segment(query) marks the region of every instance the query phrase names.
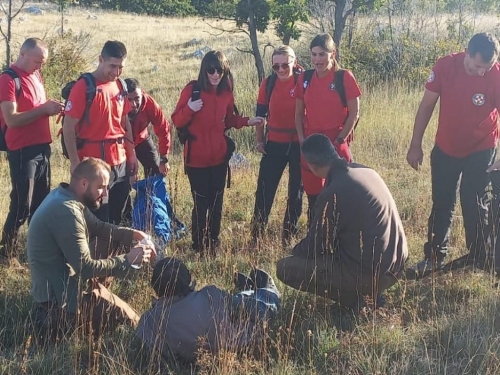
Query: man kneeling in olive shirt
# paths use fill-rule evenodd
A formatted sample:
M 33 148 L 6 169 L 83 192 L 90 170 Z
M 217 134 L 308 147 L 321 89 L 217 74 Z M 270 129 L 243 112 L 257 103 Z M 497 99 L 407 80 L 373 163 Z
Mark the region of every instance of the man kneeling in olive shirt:
M 57 339 L 59 334 L 68 332 L 81 324 L 90 329 L 96 338 L 105 330 L 113 330 L 118 324 L 127 324 L 135 327 L 139 320 L 138 314 L 126 303 L 94 279 L 109 276 L 124 277 L 133 265 L 137 266 L 149 261 L 152 251 L 148 246 L 134 247 L 126 254 L 96 260 L 92 258 L 89 243 L 90 238 L 98 237 L 97 243 L 107 243 L 114 241 L 129 248 L 134 240 L 139 241 L 146 238 L 146 234 L 136 230 L 120 227 L 98 220 L 89 209 L 98 209 L 103 198 L 107 195 L 110 173 L 110 167 L 100 159 L 88 158 L 79 163 L 72 174 L 70 185 L 62 183 L 48 195 L 39 207 L 32 219 L 28 230 L 27 250 L 31 275 L 31 293 L 34 299 L 38 303 L 35 321 L 37 336 L 44 342 Z

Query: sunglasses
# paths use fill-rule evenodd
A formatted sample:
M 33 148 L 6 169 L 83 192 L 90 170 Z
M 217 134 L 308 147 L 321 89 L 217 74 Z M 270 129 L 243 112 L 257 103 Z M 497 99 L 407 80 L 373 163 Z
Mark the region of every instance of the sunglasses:
M 206 72 L 211 75 L 215 74 L 216 71 L 219 75 L 222 75 L 224 72 L 225 71 L 221 68 L 207 68 Z
M 277 72 L 278 70 L 279 72 L 280 67 L 284 70 L 290 69 L 290 63 L 283 63 L 281 64 L 276 64 L 272 65 L 272 69 Z

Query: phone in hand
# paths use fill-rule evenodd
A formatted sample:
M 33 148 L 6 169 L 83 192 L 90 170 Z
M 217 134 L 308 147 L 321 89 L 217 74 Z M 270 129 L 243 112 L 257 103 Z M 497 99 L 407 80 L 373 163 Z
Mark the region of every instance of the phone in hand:
M 193 88 L 192 94 L 191 97 L 191 101 L 193 102 L 200 99 L 200 90 L 196 88 Z

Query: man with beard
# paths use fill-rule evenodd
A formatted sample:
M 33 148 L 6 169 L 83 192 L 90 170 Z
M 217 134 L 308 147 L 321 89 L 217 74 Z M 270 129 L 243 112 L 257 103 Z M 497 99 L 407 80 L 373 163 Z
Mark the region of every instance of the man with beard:
M 131 124 L 136 155 L 137 158 L 144 168 L 146 178 L 147 177 L 161 174 L 165 177 L 169 171 L 168 156 L 171 143 L 170 129 L 170 125 L 163 113 L 162 109 L 156 101 L 140 87 L 139 83 L 136 79 L 130 78 L 125 79 L 128 92 L 128 98 L 131 109 L 129 113 L 129 119 Z M 157 136 L 159 153 L 154 144 L 148 129 L 150 122 L 153 126 L 154 131 Z
M 97 282 L 94 278 L 107 276 L 124 277 L 132 266 L 139 266 L 150 259 L 152 251 L 151 247 L 143 246 L 134 247 L 126 254 L 114 256 L 107 259 L 93 259 L 90 254 L 89 238 L 96 237 L 119 242 L 122 246 L 130 248 L 133 241 L 140 241 L 146 238 L 146 234 L 140 231 L 116 226 L 99 220 L 89 211 L 97 209 L 107 195 L 111 169 L 109 165 L 103 161 L 95 158 L 87 158 L 78 164 L 73 171 L 70 184 L 62 183 L 47 196 L 33 217 L 28 231 L 27 250 L 31 275 L 31 293 L 34 299 L 38 303 L 35 322 L 38 337 L 55 340 L 59 333 L 71 330 L 78 326 L 91 327 L 93 333 L 96 338 L 105 330 L 113 330 L 118 324 L 127 324 L 135 327 L 139 319 L 137 313 L 123 301 Z

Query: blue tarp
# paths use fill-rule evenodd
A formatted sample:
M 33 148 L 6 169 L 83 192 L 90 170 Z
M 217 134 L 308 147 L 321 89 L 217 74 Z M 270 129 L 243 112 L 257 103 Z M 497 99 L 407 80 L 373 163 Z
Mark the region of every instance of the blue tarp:
M 187 234 L 186 226 L 176 217 L 171 204 L 170 197 L 166 189 L 166 185 L 162 175 L 147 178 L 136 182 L 133 187 L 137 192 L 133 208 L 133 228 L 144 231 L 148 233 L 153 229 L 159 245 L 165 248 L 167 243 L 175 236 L 178 239 Z

